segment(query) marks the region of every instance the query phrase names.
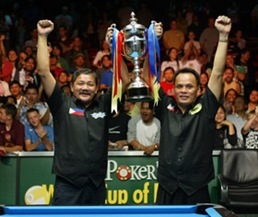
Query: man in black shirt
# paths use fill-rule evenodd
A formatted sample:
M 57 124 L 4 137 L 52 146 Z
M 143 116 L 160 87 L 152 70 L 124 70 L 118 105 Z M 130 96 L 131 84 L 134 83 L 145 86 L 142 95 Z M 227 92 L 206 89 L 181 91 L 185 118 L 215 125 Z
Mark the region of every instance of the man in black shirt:
M 54 158 L 53 171 L 56 175 L 55 188 L 53 201 L 53 205 L 100 205 L 105 203 L 106 191 L 104 179 L 105 179 L 107 166 L 107 151 L 108 145 L 107 119 L 110 115 L 111 92 L 110 91 L 98 98 L 95 97 L 98 89 L 97 78 L 96 73 L 86 68 L 74 72 L 71 84 L 71 89 L 74 94 L 70 97 L 66 96 L 52 75 L 49 68 L 49 54 L 47 48 L 47 36 L 53 30 L 54 26 L 52 22 L 48 20 L 40 20 L 37 25 L 38 31 L 38 49 L 37 54 L 39 74 L 42 80 L 48 103 L 54 118 L 55 153 Z
M 176 72 L 174 79 L 176 100 L 167 97 L 160 87 L 159 93 L 161 98 L 156 111 L 160 115 L 161 123 L 161 134 L 159 156 L 158 178 L 159 186 L 157 197 L 157 204 L 163 205 L 174 204 L 192 204 L 210 202 L 208 188 L 208 184 L 214 177 L 214 173 L 212 157 L 213 144 L 212 144 L 215 127 L 214 117 L 219 106 L 219 99 L 221 91 L 223 72 L 227 51 L 227 41 L 231 26 L 230 18 L 223 16 L 217 18 L 215 25 L 219 32 L 219 41 L 214 61 L 213 68 L 207 89 L 204 94 L 198 98 L 198 91 L 200 87 L 200 82 L 199 75 L 193 69 L 185 68 Z

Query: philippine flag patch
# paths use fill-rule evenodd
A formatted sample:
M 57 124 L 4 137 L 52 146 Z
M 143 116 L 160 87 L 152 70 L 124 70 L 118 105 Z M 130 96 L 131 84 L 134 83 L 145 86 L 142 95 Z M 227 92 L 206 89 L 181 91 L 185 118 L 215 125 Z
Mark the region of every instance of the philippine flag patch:
M 74 108 L 70 108 L 69 110 L 69 114 L 74 115 L 80 116 L 84 116 L 84 110 L 82 109 Z

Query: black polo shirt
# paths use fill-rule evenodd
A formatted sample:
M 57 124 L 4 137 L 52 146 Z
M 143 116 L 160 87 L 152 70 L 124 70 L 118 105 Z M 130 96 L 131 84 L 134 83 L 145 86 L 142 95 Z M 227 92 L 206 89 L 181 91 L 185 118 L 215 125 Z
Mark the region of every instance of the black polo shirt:
M 53 172 L 57 175 L 63 178 L 77 186 L 81 186 L 90 180 L 98 187 L 105 180 L 107 165 L 107 156 L 108 142 L 107 138 L 108 132 L 107 123 L 107 119 L 110 115 L 110 107 L 111 92 L 109 91 L 97 100 L 94 100 L 90 107 L 86 108 L 74 97 L 67 97 L 62 91 L 60 87 L 56 85 L 53 93 L 47 101 L 53 115 L 54 123 L 54 132 L 55 148 L 53 168 Z
M 159 92 L 161 100 L 157 108 L 159 114 L 161 114 L 161 134 L 159 156 L 158 178 L 159 184 L 171 194 L 175 192 L 177 188 L 181 188 L 183 190 L 189 195 L 193 193 L 208 184 L 208 182 L 214 178 L 214 172 L 212 155 L 215 126 L 214 118 L 219 106 L 219 103 L 208 87 L 204 94 L 204 95 L 197 99 L 195 103 L 183 114 L 177 106 L 175 100 L 166 96 L 161 87 Z

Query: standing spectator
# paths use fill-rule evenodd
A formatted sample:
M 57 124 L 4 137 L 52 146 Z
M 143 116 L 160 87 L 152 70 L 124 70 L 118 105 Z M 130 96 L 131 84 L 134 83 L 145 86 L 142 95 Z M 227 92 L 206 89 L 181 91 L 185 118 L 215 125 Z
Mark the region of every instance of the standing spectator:
M 160 82 L 160 86 L 162 87 L 164 91 L 168 96 L 175 97 L 174 88 L 174 76 L 175 72 L 173 68 L 172 67 L 169 67 L 165 68 L 164 72 L 164 76 L 165 80 Z
M 84 48 L 84 44 L 82 40 L 79 36 L 75 36 L 73 39 L 72 45 L 72 49 L 67 53 L 67 57 L 70 68 L 74 66 L 74 59 L 76 55 L 80 53 L 84 55 L 86 62 L 86 63 L 85 67 L 90 68 L 89 55 L 87 49 Z
M 244 86 L 244 93 L 247 97 L 249 95 L 251 90 L 255 88 L 255 69 L 254 65 L 251 60 L 251 54 L 249 49 L 243 49 L 240 54 L 238 58 L 237 57 L 235 63 L 236 67 L 242 66 L 244 68 L 244 72 L 243 72 L 245 75 L 243 80 L 242 81 L 242 82 Z
M 216 29 L 214 25 L 215 19 L 212 17 L 211 16 L 208 20 L 208 27 L 203 30 L 200 36 L 200 41 L 199 39 L 201 46 L 202 50 L 208 55 L 208 59 L 210 62 L 213 57 L 214 51 L 218 42 L 219 36 L 218 30 Z
M 27 117 L 29 124 L 25 124 L 25 149 L 28 151 L 52 151 L 53 149 L 54 136 L 53 135 L 53 129 L 51 126 L 47 125 L 42 125 L 41 120 L 41 116 L 38 110 L 34 108 L 30 108 L 26 113 L 27 113 Z
M 172 67 L 173 68 L 175 72 L 182 68 L 182 64 L 181 60 L 178 59 L 178 51 L 175 47 L 171 47 L 167 52 L 168 58 L 168 60 L 163 60 L 161 64 L 161 74 L 160 81 L 164 81 L 164 72 L 165 68 L 170 67 Z
M 188 23 L 184 16 L 182 9 L 178 9 L 177 12 L 175 19 L 176 21 L 178 30 L 182 31 L 185 37 L 187 34 Z
M 128 0 L 122 0 L 118 3 L 120 3 L 119 8 L 117 11 L 116 18 L 117 16 L 117 21 L 118 29 L 122 29 L 123 28 L 127 25 L 129 24 L 131 16 L 131 14 L 134 10 L 134 8 L 130 5 L 130 1 Z
M 242 133 L 244 140 L 244 144 L 246 149 L 258 149 L 258 107 L 256 107 L 255 110 L 254 110 L 248 114 L 248 120 L 245 125 L 244 125 L 242 129 Z
M 187 204 L 210 203 L 208 184 L 214 177 L 214 172 L 212 156 L 215 125 L 214 118 L 220 105 L 219 100 L 221 91 L 223 70 L 225 65 L 227 50 L 227 40 L 231 25 L 230 18 L 223 16 L 219 16 L 216 20 L 216 27 L 219 32 L 219 41 L 216 52 L 212 71 L 207 90 L 201 97 L 198 97 L 199 83 L 199 76 L 197 72 L 188 68 L 177 71 L 174 76 L 175 90 L 176 100 L 167 96 L 160 87 L 159 92 L 160 100 L 156 110 L 161 116 L 161 137 L 159 151 L 159 162 L 157 179 L 159 183 L 157 195 L 157 205 Z
M 128 128 L 127 139 L 128 141 L 132 146 L 135 150 L 140 150 L 144 151 L 145 154 L 150 155 L 156 150 L 158 150 L 160 139 L 160 121 L 156 118 L 154 116 L 153 106 L 153 102 L 151 101 L 149 102 L 142 102 L 141 104 L 141 108 L 140 115 L 136 115 L 131 118 L 128 123 Z
M 101 63 L 101 67 L 96 70 L 97 75 L 99 79 L 100 80 L 103 73 L 109 70 L 111 70 L 112 66 L 112 58 L 110 54 L 106 54 L 102 56 Z
M 195 33 L 197 41 L 198 40 L 199 40 L 201 33 L 203 30 L 203 28 L 200 21 L 199 20 L 199 15 L 196 13 L 193 14 L 192 22 L 188 27 L 187 31 L 188 30 L 189 33 L 191 31 Z
M 188 49 L 185 51 L 184 55 L 181 59 L 183 67 L 184 68 L 189 68 L 194 69 L 200 76 L 202 64 L 199 51 L 198 50 L 195 46 L 193 42 L 192 41 L 189 45 Z
M 62 52 L 62 47 L 58 44 L 54 44 L 52 47 L 52 54 L 56 56 L 57 58 L 57 66 L 66 70 L 70 69 L 69 68 L 69 65 L 67 59 L 68 58 L 64 58 L 63 51 Z
M 103 68 L 106 70 L 101 74 L 100 79 L 100 90 L 103 89 L 107 89 L 111 87 L 112 86 L 113 78 L 112 63 L 112 59 L 111 55 L 104 55 L 102 58 L 102 62 Z
M 101 47 L 104 39 L 105 41 L 105 37 L 108 27 L 114 22 L 113 20 L 110 16 L 108 12 L 109 11 L 104 10 L 101 14 L 101 16 L 99 20 L 97 32 L 98 34 L 98 41 L 99 41 L 98 43 Z M 145 13 L 144 15 L 146 15 Z M 138 18 L 139 20 L 139 17 Z
M 24 44 L 24 48 L 27 47 L 31 47 L 33 51 L 32 57 L 33 55 L 35 58 L 37 47 L 37 39 L 38 35 L 37 30 L 36 28 L 33 28 L 30 33 L 31 33 L 31 38 L 25 41 Z
M 72 79 L 73 73 L 77 70 L 78 70 L 82 69 L 86 67 L 86 61 L 85 57 L 83 53 L 78 53 L 74 58 L 74 67 L 71 67 L 68 71 L 69 77 L 68 81 L 70 82 Z
M 181 53 L 184 46 L 185 41 L 185 37 L 183 32 L 177 29 L 177 22 L 174 20 L 173 19 L 170 23 L 170 29 L 165 31 L 163 35 L 163 44 L 164 46 L 167 50 L 173 47 L 174 47 L 179 51 L 177 52 Z
M 236 30 L 235 35 L 234 37 L 230 38 L 230 42 L 229 47 L 231 43 L 232 47 L 233 45 L 233 47 L 232 51 L 237 55 L 241 50 L 246 48 L 246 41 L 243 37 L 243 33 L 241 29 L 237 29 L 239 30 Z
M 85 40 L 86 46 L 88 48 L 97 48 L 99 47 L 98 42 L 97 28 L 98 26 L 97 15 L 93 13 L 95 12 L 89 10 L 88 12 L 83 14 L 82 21 L 82 26 L 81 28 L 82 34 Z
M 66 26 L 62 25 L 58 28 L 58 33 L 57 37 L 56 44 L 58 44 L 62 47 L 62 51 L 65 58 L 67 54 L 72 48 L 72 40 L 68 33 L 68 30 Z
M 1 121 L 0 128 L 0 148 L 1 152 L 0 153 L 7 153 L 17 151 L 21 151 L 23 150 L 24 140 L 24 126 L 15 118 L 16 116 L 17 110 L 15 106 L 16 105 L 4 103 L 0 108 L 0 123 Z
M 203 71 L 200 75 L 200 95 L 203 95 L 205 92 L 207 88 L 209 80 L 209 76 L 208 73 L 204 72 Z
M 54 22 L 56 26 L 56 27 L 58 30 L 60 26 L 65 26 L 68 31 L 71 31 L 73 27 L 73 17 L 69 14 L 69 10 L 68 6 L 65 5 L 61 7 L 61 13 L 57 15 L 56 16 Z
M 186 52 L 190 47 L 194 47 L 197 51 L 200 56 L 201 53 L 201 46 L 199 42 L 200 41 L 198 41 L 195 39 L 196 37 L 194 32 L 193 31 L 189 31 L 188 34 L 188 41 L 185 43 L 184 48 L 184 52 Z
M 108 45 L 104 39 L 102 42 L 102 49 L 98 51 L 93 61 L 93 66 L 97 68 L 101 68 L 102 67 L 101 62 L 102 57 L 105 55 L 106 55 L 110 54 L 110 50 Z
M 139 11 L 138 9 L 137 14 L 138 22 L 146 27 L 148 27 L 151 23 L 152 20 L 154 20 L 154 18 L 152 10 L 148 7 L 149 5 L 147 1 L 146 0 L 142 0 L 141 2 L 140 0 Z

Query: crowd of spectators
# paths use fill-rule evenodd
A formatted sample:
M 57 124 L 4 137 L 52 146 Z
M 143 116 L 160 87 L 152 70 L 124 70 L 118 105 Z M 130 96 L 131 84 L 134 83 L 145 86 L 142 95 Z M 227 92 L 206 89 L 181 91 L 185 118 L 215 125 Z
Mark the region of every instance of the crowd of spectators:
M 55 25 L 55 29 L 49 37 L 50 68 L 51 72 L 65 93 L 70 97 L 71 93 L 69 85 L 74 71 L 85 67 L 94 69 L 97 73 L 100 81 L 100 88 L 107 89 L 111 86 L 113 73 L 111 67 L 112 63 L 109 46 L 104 42 L 106 30 L 112 23 L 116 23 L 116 28 L 121 29 L 129 23 L 131 12 L 135 11 L 138 22 L 148 27 L 153 19 L 163 23 L 164 33 L 160 40 L 161 56 L 161 86 L 167 94 L 174 98 L 173 74 L 179 69 L 186 67 L 195 69 L 200 75 L 201 83 L 200 96 L 204 93 L 211 71 L 214 53 L 218 39 L 218 33 L 214 25 L 214 20 L 217 15 L 224 14 L 231 18 L 233 26 L 229 40 L 228 57 L 225 68 L 223 88 L 221 92 L 221 113 L 225 112 L 223 118 L 219 119 L 218 129 L 223 125 L 221 132 L 224 134 L 225 123 L 231 126 L 230 131 L 235 130 L 237 145 L 242 146 L 248 132 L 244 130 L 244 139 L 241 133 L 241 129 L 244 125 L 245 121 L 233 127 L 226 119 L 234 115 L 239 115 L 237 100 L 239 96 L 243 97 L 245 114 L 241 116 L 247 123 L 248 118 L 255 121 L 254 115 L 258 115 L 254 111 L 258 103 L 257 79 L 258 63 L 254 40 L 257 36 L 258 22 L 257 2 L 251 0 L 249 5 L 239 1 L 223 2 L 223 10 L 214 7 L 221 1 L 201 1 L 197 2 L 185 1 L 178 2 L 171 0 L 162 1 L 162 4 L 143 0 L 99 1 L 86 1 L 82 4 L 78 4 L 74 1 L 64 1 L 58 5 L 54 5 L 53 2 L 47 1 L 23 0 L 25 1 L 0 1 L 0 56 L 1 72 L 0 89 L 1 103 L 8 106 L 3 108 L 0 114 L 0 121 L 8 127 L 2 136 L 0 147 L 8 143 L 7 151 L 32 150 L 53 150 L 52 116 L 46 103 L 40 79 L 37 73 L 37 61 L 36 56 L 38 35 L 36 25 L 39 19 L 51 19 Z M 124 101 L 124 111 L 129 117 L 135 112 L 138 116 L 137 121 L 143 120 L 147 109 L 148 110 L 151 122 L 156 119 L 149 109 L 150 105 L 146 107 L 132 103 L 130 109 L 125 109 L 128 102 Z M 137 145 L 132 145 L 133 149 L 145 150 L 144 145 L 139 143 L 139 138 L 132 138 L 132 132 L 129 142 L 126 137 L 119 139 L 124 142 L 110 141 L 113 150 L 116 142 L 119 149 L 125 145 L 130 145 L 131 141 L 137 140 Z M 10 128 L 17 120 L 23 124 L 17 128 L 20 132 L 23 128 L 23 144 L 15 137 L 11 138 Z M 123 123 L 123 131 L 125 131 L 130 118 L 125 118 L 127 123 Z M 159 140 L 155 138 L 152 151 L 146 153 L 152 153 Z M 13 101 L 9 102 L 9 96 L 13 97 Z M 11 109 L 14 103 L 16 111 Z M 37 121 L 40 116 L 41 122 Z M 31 130 L 35 133 L 30 135 Z M 114 124 L 110 124 L 114 129 Z

